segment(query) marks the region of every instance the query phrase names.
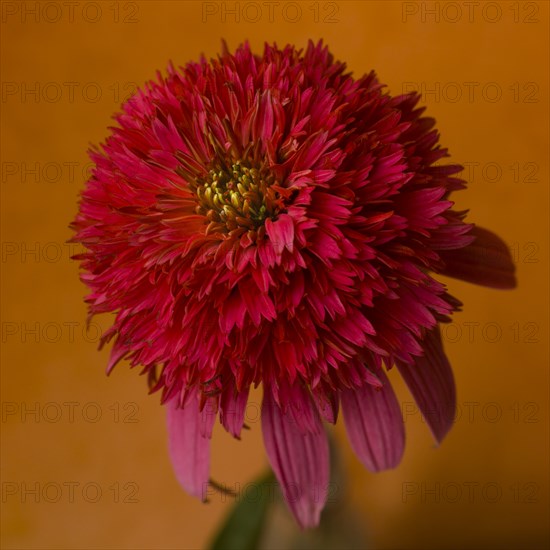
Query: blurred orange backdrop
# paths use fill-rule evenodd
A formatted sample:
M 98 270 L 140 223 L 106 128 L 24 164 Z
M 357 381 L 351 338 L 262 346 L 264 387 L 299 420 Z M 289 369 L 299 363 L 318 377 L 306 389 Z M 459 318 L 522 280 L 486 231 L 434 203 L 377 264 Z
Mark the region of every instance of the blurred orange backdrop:
M 279 2 L 140 2 L 2 2 L 1 70 L 2 86 L 2 455 L 2 548 L 204 548 L 231 505 L 218 496 L 207 506 L 184 494 L 174 478 L 167 455 L 164 416 L 156 396 L 147 396 L 144 379 L 122 363 L 108 379 L 103 375 L 109 351 L 96 352 L 98 334 L 110 324 L 106 316 L 85 330 L 84 286 L 78 281 L 78 269 L 65 242 L 88 167 L 87 147 L 102 140 L 121 101 L 172 60 L 178 64 L 219 53 L 221 37 L 233 48 L 247 38 L 258 52 L 265 41 L 306 46 L 308 39 L 323 39 L 357 77 L 374 68 L 393 94 L 419 88 L 454 160 L 465 165 L 470 188 L 456 196 L 458 206 L 471 209 L 470 219 L 499 233 L 510 245 L 518 268 L 519 289 L 503 293 L 449 280 L 451 291 L 465 303 L 464 310 L 443 334 L 457 379 L 459 409 L 455 427 L 438 450 L 405 388 L 396 381 L 405 416 L 408 443 L 402 464 L 396 470 L 378 475 L 368 474 L 353 456 L 340 423 L 335 430 L 350 482 L 350 498 L 367 534 L 365 544 L 378 549 L 547 548 L 548 536 L 548 145 L 548 2 L 312 2 Z M 264 470 L 266 463 L 258 420 L 258 393 L 246 413 L 251 429 L 239 443 L 217 429 L 212 445 L 212 475 L 238 490 Z

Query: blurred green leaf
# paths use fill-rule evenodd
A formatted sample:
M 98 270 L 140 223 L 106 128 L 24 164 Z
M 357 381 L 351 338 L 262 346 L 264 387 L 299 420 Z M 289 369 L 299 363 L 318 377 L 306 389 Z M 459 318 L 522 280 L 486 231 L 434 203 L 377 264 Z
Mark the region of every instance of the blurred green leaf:
M 212 542 L 209 550 L 255 550 L 258 546 L 258 542 L 260 538 L 269 506 L 273 503 L 275 479 L 271 471 L 254 482 L 258 490 L 255 494 L 258 498 L 248 498 L 245 493 L 236 504 Z

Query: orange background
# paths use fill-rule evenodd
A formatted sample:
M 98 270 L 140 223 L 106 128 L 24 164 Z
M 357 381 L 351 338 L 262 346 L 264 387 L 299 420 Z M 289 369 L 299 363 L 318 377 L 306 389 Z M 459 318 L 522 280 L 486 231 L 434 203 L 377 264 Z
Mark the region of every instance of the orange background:
M 495 230 L 511 245 L 518 267 L 519 289 L 503 293 L 449 280 L 450 289 L 466 306 L 444 338 L 455 371 L 461 415 L 441 447 L 435 450 L 426 427 L 401 383 L 395 382 L 405 410 L 408 444 L 402 464 L 396 470 L 375 476 L 365 471 L 352 454 L 341 423 L 335 428 L 350 485 L 350 498 L 372 548 L 546 548 L 548 533 L 548 2 L 480 2 L 470 13 L 465 2 L 300 2 L 301 14 L 282 0 L 270 15 L 263 2 L 240 2 L 241 18 L 221 11 L 235 2 L 115 2 L 77 3 L 72 14 L 63 2 L 43 2 L 38 16 L 29 12 L 37 3 L 2 2 L 2 492 L 2 548 L 204 548 L 230 506 L 215 495 L 210 505 L 202 505 L 179 489 L 168 461 L 163 411 L 156 396 L 147 397 L 144 379 L 123 364 L 108 379 L 103 375 L 109 351 L 96 352 L 97 331 L 108 327 L 109 318 L 98 319 L 89 334 L 83 333 L 85 292 L 66 242 L 87 163 L 86 148 L 105 138 L 110 117 L 126 94 L 173 61 L 177 64 L 217 54 L 223 36 L 232 48 L 247 37 L 258 52 L 265 40 L 305 46 L 308 39 L 323 39 L 357 76 L 374 68 L 394 95 L 412 87 L 433 91 L 424 100 L 456 162 L 470 163 L 470 188 L 455 198 L 460 206 L 471 208 L 470 220 Z M 239 443 L 217 429 L 212 446 L 213 477 L 238 489 L 262 472 L 266 464 L 257 415 L 258 393 L 247 411 L 251 429 Z M 38 417 L 27 412 L 38 404 Z M 27 492 L 37 484 L 39 495 Z

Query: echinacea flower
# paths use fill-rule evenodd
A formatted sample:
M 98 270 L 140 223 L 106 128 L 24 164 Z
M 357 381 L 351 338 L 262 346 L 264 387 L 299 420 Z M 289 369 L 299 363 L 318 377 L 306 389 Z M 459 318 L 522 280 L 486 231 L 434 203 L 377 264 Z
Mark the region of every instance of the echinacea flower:
M 204 499 L 209 478 L 209 443 L 216 417 L 231 435 L 240 437 L 250 387 L 263 385 L 262 428 L 267 455 L 292 512 L 301 526 L 316 526 L 327 496 L 329 452 L 323 421 L 335 423 L 341 405 L 349 439 L 358 458 L 373 472 L 397 466 L 402 456 L 405 436 L 400 407 L 384 370 L 396 365 L 439 443 L 453 424 L 455 389 L 451 368 L 443 350 L 439 327 L 461 305 L 435 277 L 441 274 L 492 287 L 514 287 L 514 266 L 503 242 L 491 232 L 464 222 L 466 212 L 453 210 L 449 194 L 466 186 L 457 176 L 462 166 L 438 164 L 448 153 L 439 146 L 433 119 L 422 116 L 416 92 L 393 97 L 386 93 L 373 72 L 356 80 L 322 45 L 310 43 L 304 53 L 290 45 L 282 49 L 267 45 L 262 56 L 254 56 L 246 43 L 231 55 L 226 48 L 218 59 L 173 68 L 126 101 L 105 144 L 90 153 L 95 166 L 84 191 L 73 229 L 86 250 L 81 256 L 84 282 L 90 287 L 90 315 L 115 311 L 116 319 L 101 341 L 114 340 L 107 372 L 124 358 L 148 374 L 151 391 L 161 390 L 168 417 L 170 453 L 178 480 L 189 493 Z

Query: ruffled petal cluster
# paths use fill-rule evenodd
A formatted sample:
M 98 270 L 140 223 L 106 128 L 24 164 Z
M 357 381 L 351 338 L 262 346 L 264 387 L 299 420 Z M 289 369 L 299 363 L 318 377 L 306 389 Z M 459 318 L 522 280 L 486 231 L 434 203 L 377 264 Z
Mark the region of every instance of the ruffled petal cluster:
M 254 55 L 246 43 L 231 54 L 226 47 L 219 58 L 170 69 L 126 101 L 105 144 L 90 153 L 95 167 L 83 193 L 73 228 L 86 250 L 80 257 L 91 315 L 113 311 L 117 317 L 101 343 L 114 340 L 107 371 L 123 359 L 145 368 L 152 391 L 160 390 L 169 415 L 170 452 L 179 481 L 192 494 L 204 499 L 209 476 L 209 441 L 216 418 L 232 436 L 240 437 L 250 387 L 263 385 L 262 427 L 267 453 L 291 509 L 301 527 L 316 525 L 327 495 L 329 453 L 323 422 L 335 423 L 341 406 L 351 445 L 359 458 L 372 472 L 397 466 L 402 456 L 405 436 L 400 408 L 384 370 L 396 365 L 419 405 L 436 440 L 440 442 L 451 426 L 455 407 L 454 379 L 442 346 L 439 328 L 461 305 L 436 278 L 441 274 L 497 288 L 511 288 L 515 284 L 513 263 L 504 243 L 492 233 L 464 222 L 466 212 L 454 210 L 450 195 L 464 186 L 459 165 L 442 163 L 448 151 L 440 146 L 434 119 L 423 116 L 417 93 L 391 97 L 373 72 L 356 80 L 321 44 L 310 43 L 304 51 L 267 45 L 262 56 Z

